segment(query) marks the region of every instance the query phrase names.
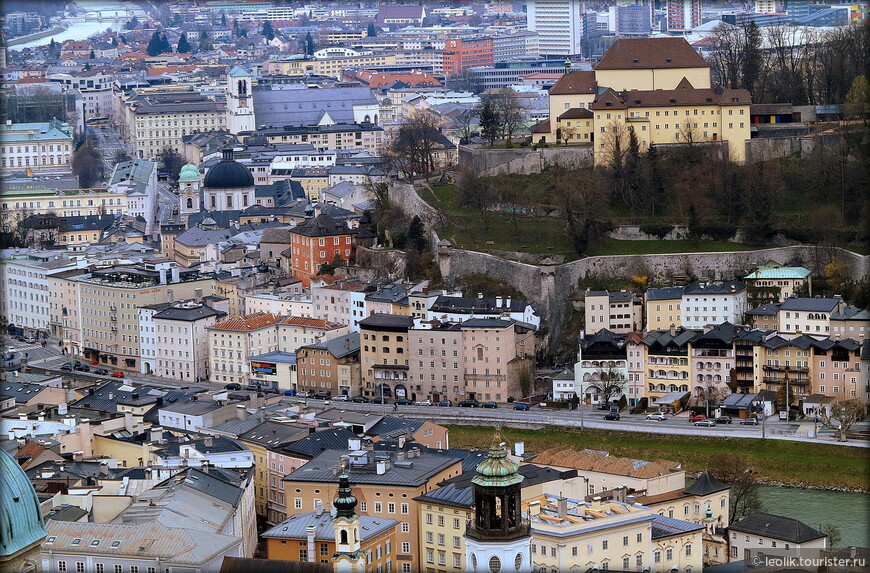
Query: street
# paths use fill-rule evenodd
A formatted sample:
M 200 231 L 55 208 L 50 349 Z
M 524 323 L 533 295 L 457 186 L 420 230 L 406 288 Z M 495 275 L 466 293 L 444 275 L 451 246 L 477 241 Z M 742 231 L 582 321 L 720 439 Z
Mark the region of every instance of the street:
M 124 151 L 130 154 L 130 148 L 128 144 L 120 138 L 116 129 L 111 125 L 105 126 L 88 126 L 87 129 L 90 134 L 96 137 L 98 145 L 102 152 L 107 163 L 113 166 L 113 159 L 117 151 Z
M 173 214 L 179 207 L 179 197 L 175 193 L 169 183 L 161 181 L 157 183 L 158 195 L 158 200 L 157 223 L 166 223 L 172 218 Z

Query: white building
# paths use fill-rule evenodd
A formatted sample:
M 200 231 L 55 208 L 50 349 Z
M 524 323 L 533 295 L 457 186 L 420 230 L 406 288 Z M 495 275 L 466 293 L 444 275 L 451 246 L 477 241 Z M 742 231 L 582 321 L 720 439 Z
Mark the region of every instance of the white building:
M 681 302 L 681 323 L 683 327 L 691 329 L 703 328 L 707 325 L 718 325 L 724 322 L 729 322 L 733 324 L 743 324 L 748 302 L 747 290 L 744 283 L 736 281 L 720 283 L 697 282 L 687 285 L 683 290 Z
M 156 333 L 153 318 L 154 314 L 168 307 L 168 303 L 162 303 L 154 305 L 150 305 L 138 308 L 139 320 L 140 365 L 140 372 L 144 374 L 150 374 L 156 370 Z
M 745 517 L 729 526 L 728 530 L 731 561 L 748 560 L 766 555 L 801 555 L 801 550 L 808 550 L 803 554 L 808 554 L 813 550 L 817 551 L 826 549 L 828 536 L 801 522 L 792 518 L 764 513 L 756 513 Z
M 136 159 L 119 163 L 115 165 L 107 190 L 112 193 L 124 193 L 126 200 L 126 214 L 134 217 L 141 216 L 146 222 L 146 235 L 153 231 L 158 203 L 157 198 L 157 163 L 140 159 Z
M 105 73 L 101 71 L 86 70 L 84 71 L 54 73 L 47 76 L 49 81 L 62 85 L 66 90 L 75 89 L 81 92 L 85 119 L 97 117 L 114 117 L 115 105 L 115 96 L 113 88 L 115 77 L 113 73 Z
M 158 411 L 158 419 L 160 427 L 173 428 L 194 432 L 198 432 L 205 428 L 209 428 L 226 422 L 238 416 L 235 404 L 226 404 L 221 401 L 211 399 L 207 396 L 203 397 L 195 396 L 187 401 L 180 401 L 169 404 L 164 404 Z M 170 456 L 178 456 L 184 459 L 207 458 L 206 454 L 211 452 L 211 444 L 200 441 L 181 444 L 172 444 L 166 445 Z M 243 465 L 227 465 L 221 467 L 250 467 L 251 464 Z M 247 457 L 243 456 L 229 461 L 245 461 Z M 218 465 L 215 460 L 209 462 Z
M 33 252 L 22 258 L 8 259 L 5 263 L 6 280 L 3 287 L 7 308 L 6 318 L 8 323 L 24 329 L 25 334 L 34 334 L 40 332 L 47 336 L 51 317 L 48 277 L 55 273 L 75 268 L 76 263 L 55 253 L 45 252 Z
M 244 312 L 248 314 L 255 313 L 270 313 L 284 316 L 309 317 L 313 317 L 312 310 L 313 299 L 310 294 L 294 293 L 283 295 L 261 294 L 246 294 L 242 295 L 244 303 Z
M 209 373 L 212 382 L 248 384 L 250 382 L 249 357 L 279 350 L 275 324 L 280 320 L 279 316 L 267 313 L 257 313 L 238 317 L 233 317 L 208 327 L 208 335 L 210 356 Z
M 290 316 L 280 320 L 277 324 L 278 349 L 282 352 L 296 352 L 299 347 L 315 344 L 343 336 L 349 333 L 349 328 L 346 323 L 333 323 L 320 319 Z
M 54 119 L 44 123 L 22 123 L 14 124 L 9 121 L 0 127 L 0 167 L 4 170 L 24 170 L 29 168 L 33 171 L 60 171 L 69 169 L 73 149 L 72 132 L 70 125 Z
M 157 376 L 177 380 L 198 382 L 209 378 L 208 328 L 228 314 L 195 300 L 190 300 L 168 304 L 166 308 L 154 314 L 152 318 L 156 335 L 156 368 L 152 373 Z
M 226 106 L 227 116 L 226 124 L 229 132 L 236 135 L 242 132 L 249 132 L 254 130 L 256 125 L 253 104 L 251 81 L 251 74 L 245 69 L 240 66 L 234 66 L 227 74 L 228 85 Z
M 616 292 L 587 290 L 585 294 L 585 332 L 593 333 L 603 328 L 615 333 L 626 333 L 642 329 L 643 325 L 643 301 L 633 293 L 624 290 Z
M 544 56 L 554 55 L 559 56 L 565 56 L 581 53 L 581 43 L 583 35 L 583 20 L 581 16 L 581 0 L 527 0 L 527 30 L 537 33 L 538 49 L 539 55 Z

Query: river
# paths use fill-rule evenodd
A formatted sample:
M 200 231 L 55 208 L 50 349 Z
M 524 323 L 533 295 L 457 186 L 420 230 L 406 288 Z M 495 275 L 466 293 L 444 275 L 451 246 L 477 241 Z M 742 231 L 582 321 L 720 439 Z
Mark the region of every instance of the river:
M 126 10 L 131 10 L 140 20 L 148 16 L 134 3 L 123 1 L 109 2 L 104 0 L 94 1 L 81 0 L 76 4 L 90 16 L 94 17 L 98 14 L 103 17 L 103 21 L 76 21 L 68 23 L 67 29 L 56 34 L 21 44 L 9 47 L 10 50 L 20 50 L 24 48 L 48 45 L 53 38 L 57 43 L 67 40 L 84 40 L 95 34 L 102 32 L 109 28 L 120 31 L 129 18 L 126 14 Z
M 764 504 L 765 512 L 789 517 L 797 519 L 814 528 L 829 524 L 839 525 L 842 535 L 840 546 L 849 546 L 870 547 L 870 525 L 867 520 L 870 515 L 870 495 L 865 494 L 769 486 L 762 486 L 760 490 L 760 496 Z

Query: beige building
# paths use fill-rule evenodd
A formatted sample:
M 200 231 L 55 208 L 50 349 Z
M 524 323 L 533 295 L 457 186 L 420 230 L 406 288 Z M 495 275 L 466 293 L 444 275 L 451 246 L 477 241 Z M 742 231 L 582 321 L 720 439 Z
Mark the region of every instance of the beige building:
M 268 143 L 281 143 L 310 144 L 321 150 L 366 150 L 378 154 L 382 151 L 384 142 L 384 129 L 377 125 L 367 124 L 345 123 L 295 127 L 270 127 L 258 130 L 256 134 L 265 137 Z M 322 189 L 323 179 L 312 175 L 313 179 L 303 178 L 302 182 L 308 196 L 314 198 L 318 196 L 307 192 Z M 331 183 L 327 174 L 326 187 Z
M 266 313 L 258 313 L 237 317 L 233 317 L 208 327 L 208 335 L 210 354 L 210 378 L 212 382 L 249 384 L 251 380 L 251 374 L 249 368 L 249 357 L 277 351 L 278 344 L 275 324 L 280 320 L 279 316 Z
M 592 334 L 604 328 L 618 334 L 622 334 L 643 329 L 643 307 L 642 300 L 633 293 L 624 290 L 617 292 L 587 290 L 585 294 L 585 310 L 586 332 Z
M 371 397 L 418 399 L 416 393 L 411 391 L 408 378 L 409 364 L 409 344 L 408 339 L 409 331 L 413 326 L 413 320 L 408 316 L 402 316 L 376 313 L 360 321 L 360 358 L 364 391 L 364 395 Z
M 318 392 L 328 392 L 333 396 L 355 396 L 361 394 L 359 353 L 360 349 L 360 337 L 358 333 L 351 333 L 316 343 L 302 346 L 296 351 L 297 365 L 298 389 L 312 394 Z
M 77 190 L 30 189 L 4 189 L 0 201 L 0 225 L 5 232 L 15 228 L 19 222 L 31 215 L 40 214 L 54 214 L 61 218 L 77 216 L 111 214 L 126 214 L 127 199 L 123 192 L 109 192 L 105 189 Z
M 70 339 L 70 352 L 115 368 L 120 368 L 138 371 L 140 367 L 139 307 L 213 293 L 213 279 L 202 275 L 196 270 L 164 266 L 146 265 L 116 266 L 95 270 L 65 279 L 78 284 L 76 291 L 81 341 L 79 349 Z
M 486 401 L 505 402 L 510 396 L 517 397 L 524 395 L 520 382 L 523 371 L 527 371 L 530 379 L 534 378 L 534 361 L 535 345 L 533 328 L 511 319 L 481 318 L 475 318 L 462 321 L 462 339 L 463 363 L 465 382 L 465 397 Z
M 668 329 L 672 324 L 677 327 L 681 326 L 681 309 L 683 289 L 679 287 L 668 287 L 664 288 L 649 288 L 644 295 L 646 322 L 644 326 L 644 330 Z
M 367 68 L 373 66 L 395 65 L 397 56 L 390 54 L 377 54 L 375 55 L 366 55 L 317 59 L 294 59 L 271 61 L 266 63 L 264 72 L 269 75 L 281 75 L 295 77 L 314 75 L 331 76 L 341 80 L 341 72 L 346 69 Z
M 128 93 L 120 95 L 117 102 L 118 118 L 122 136 L 131 142 L 135 156 L 139 158 L 150 159 L 156 158 L 163 148 L 168 146 L 181 154 L 184 148 L 182 137 L 190 133 L 222 130 L 226 129 L 226 106 L 224 101 L 217 101 L 199 93 L 189 87 L 155 87 L 153 88 L 137 88 Z
M 463 399 L 465 390 L 463 339 L 463 333 L 460 325 L 453 323 L 437 323 L 433 321 L 430 328 L 422 329 L 413 329 L 409 331 L 409 384 L 420 386 L 419 399 L 428 399 L 435 403 L 444 400 L 459 401 Z
M 685 77 L 695 88 L 706 89 L 711 87 L 710 67 L 707 63 L 684 38 L 620 38 L 603 56 L 595 66 L 595 75 L 598 85 L 618 91 L 635 90 L 674 90 Z
M 346 335 L 349 331 L 347 324 L 330 322 L 320 319 L 295 316 L 288 316 L 280 320 L 277 324 L 278 347 L 281 352 L 294 352 L 302 346 L 316 344 Z

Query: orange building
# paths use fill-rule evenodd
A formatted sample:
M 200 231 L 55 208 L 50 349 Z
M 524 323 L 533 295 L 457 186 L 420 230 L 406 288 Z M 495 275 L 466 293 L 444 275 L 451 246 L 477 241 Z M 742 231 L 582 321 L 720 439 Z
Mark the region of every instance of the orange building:
M 453 76 L 460 75 L 465 69 L 476 66 L 487 66 L 493 64 L 493 43 L 491 37 L 476 37 L 475 38 L 453 39 L 445 41 L 445 47 L 442 57 L 442 63 L 445 76 Z
M 334 503 L 334 514 L 319 504 L 314 512 L 296 514 L 263 533 L 261 537 L 266 540 L 267 559 L 316 563 L 333 563 L 336 571 L 398 571 L 396 534 L 400 521 L 389 519 L 356 514 L 357 500 L 350 487 L 348 475 L 344 472 L 340 475 Z
M 310 287 L 311 277 L 317 275 L 320 269 L 321 265 L 333 262 L 337 257 L 349 262 L 354 253 L 356 230 L 326 214 L 320 214 L 299 224 L 296 228 L 290 231 L 291 245 L 291 267 L 292 275 L 301 281 L 303 287 Z
M 405 83 L 412 87 L 441 87 L 441 82 L 432 74 L 420 71 L 400 72 L 378 72 L 370 70 L 359 70 L 350 78 L 356 80 L 371 88 L 380 88 L 388 85 L 396 81 Z

